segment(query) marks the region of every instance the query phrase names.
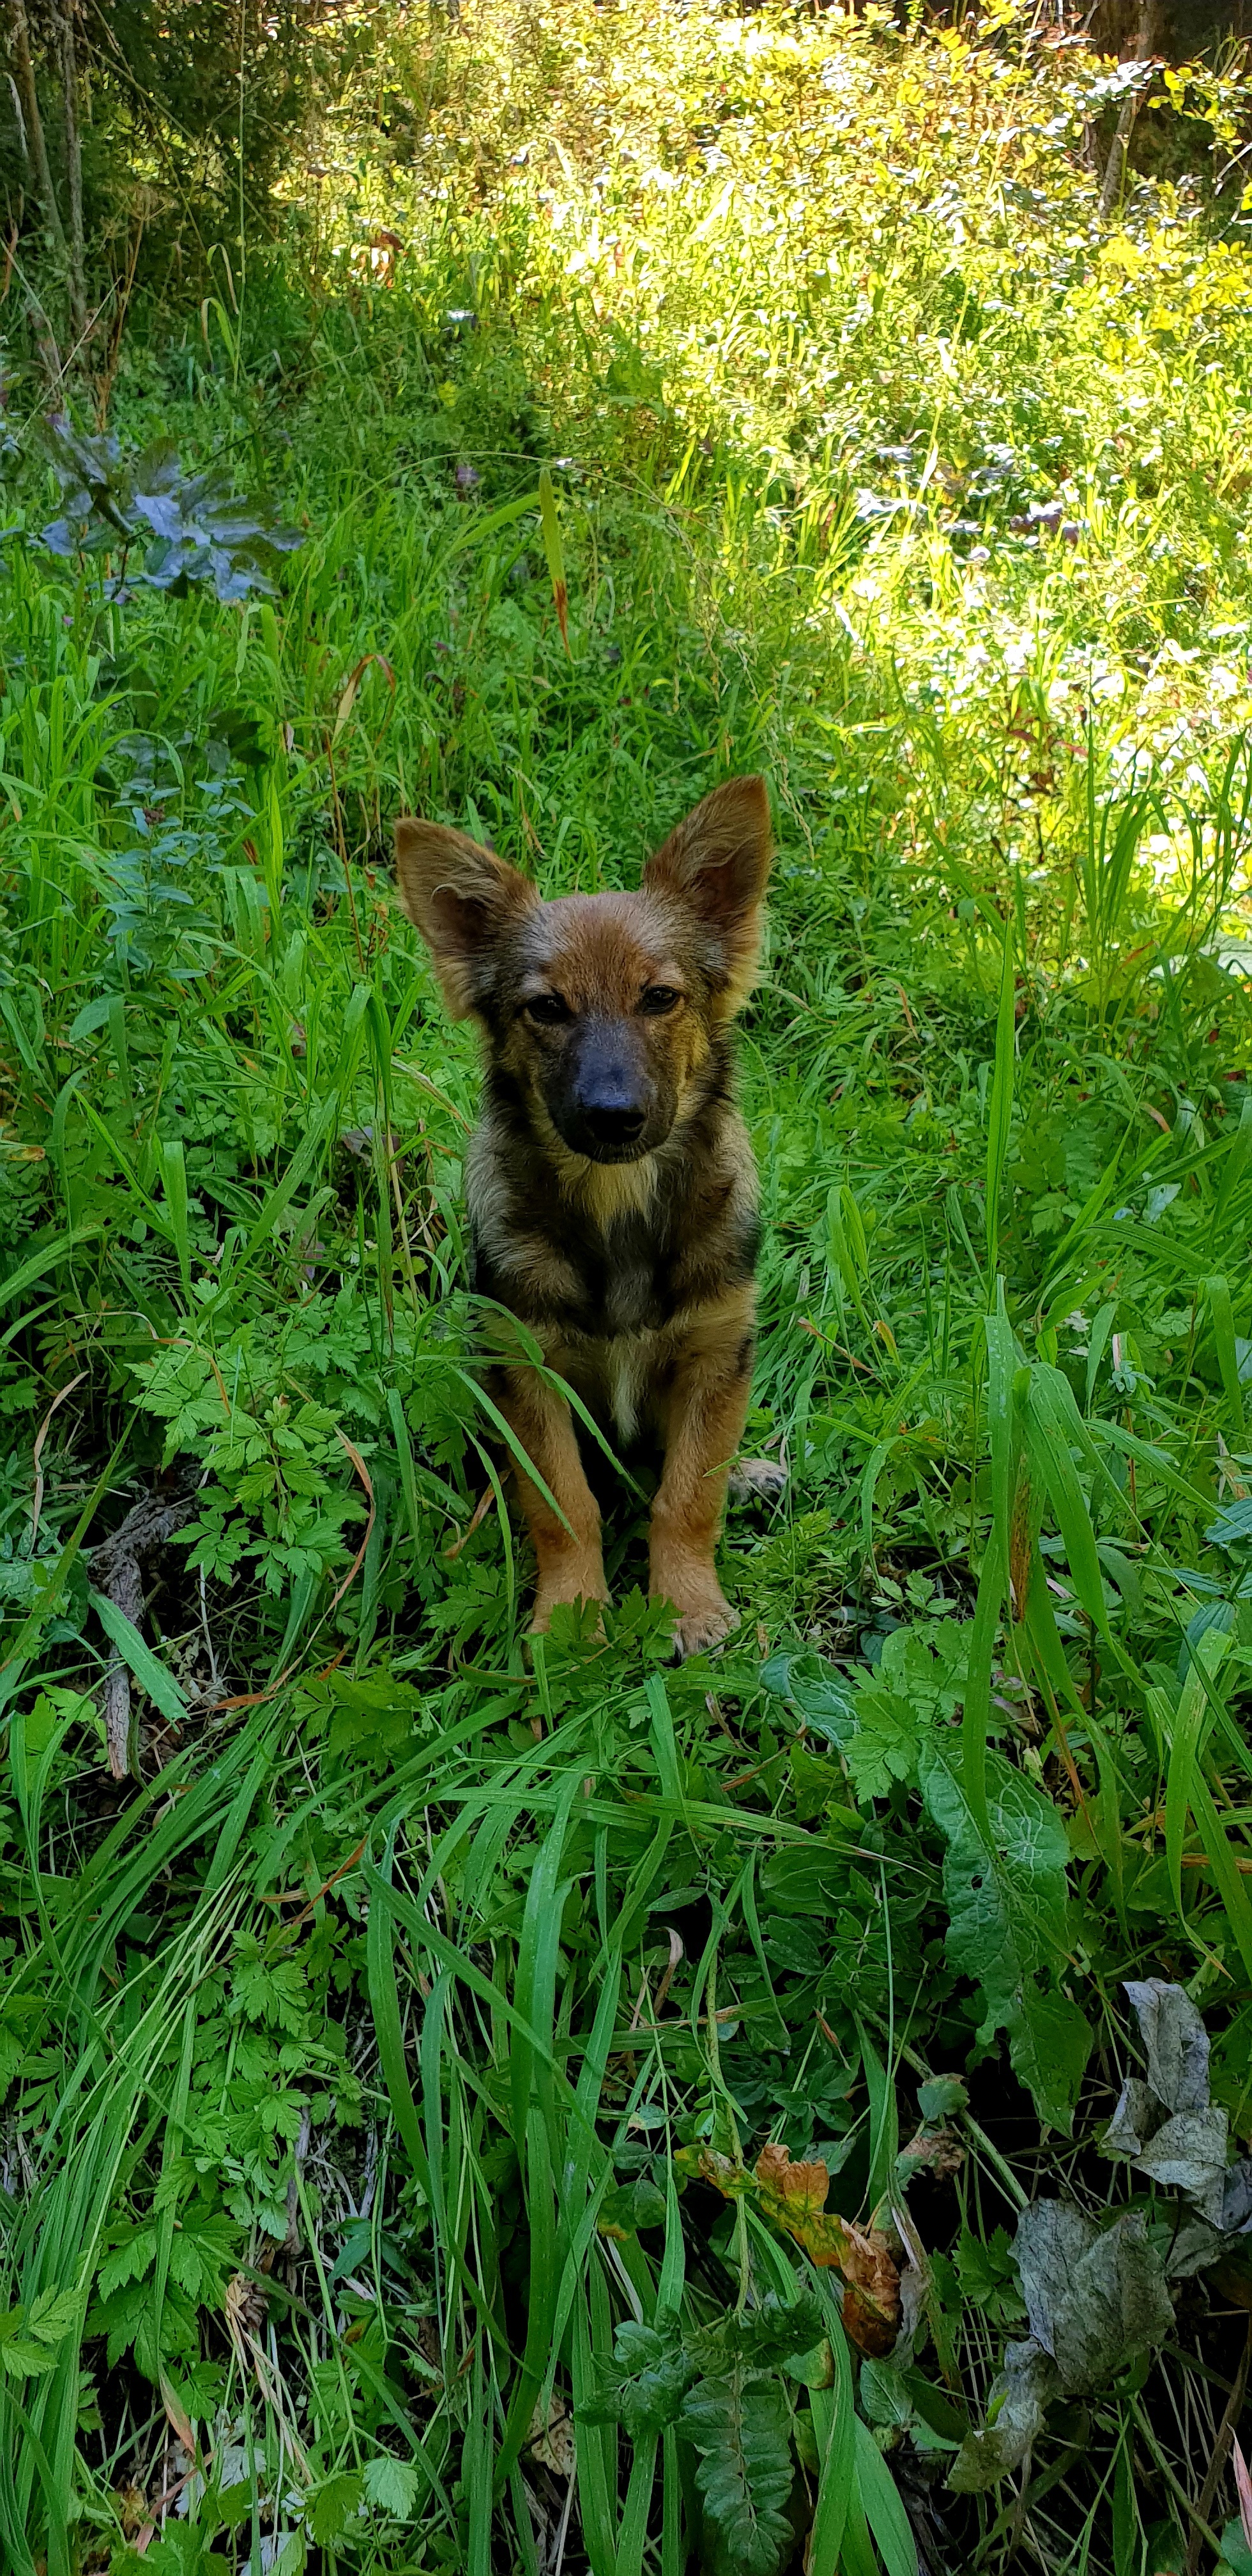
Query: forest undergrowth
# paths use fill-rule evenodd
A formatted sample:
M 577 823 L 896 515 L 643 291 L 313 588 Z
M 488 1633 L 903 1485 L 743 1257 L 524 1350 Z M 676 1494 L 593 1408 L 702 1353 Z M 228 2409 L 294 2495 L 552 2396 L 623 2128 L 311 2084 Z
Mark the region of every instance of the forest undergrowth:
M 1252 2572 L 1252 2492 L 1235 2481 L 1252 2335 L 1252 764 L 1252 250 L 1239 190 L 1239 81 L 1170 71 L 1142 111 L 1155 155 L 1104 213 L 1089 141 L 1120 96 L 1117 70 L 1002 4 L 972 32 L 839 15 L 484 2 L 450 23 L 399 13 L 286 174 L 282 236 L 213 244 L 193 294 L 171 266 L 51 396 L 15 266 L 9 273 L 0 634 L 0 1414 L 5 1803 L 0 1810 L 0 2562 L 25 2576 L 298 2576 L 301 2569 L 611 2576 Z M 673 1664 L 665 1617 L 642 1593 L 645 1494 L 622 1481 L 603 1635 L 570 1613 L 528 1647 L 528 1574 L 476 1365 L 461 1178 L 478 1070 L 392 897 L 389 826 L 405 808 L 457 822 L 559 891 L 619 885 L 719 778 L 767 775 L 779 839 L 765 968 L 741 1035 L 742 1090 L 763 1177 L 762 1339 L 748 1447 L 786 1465 L 784 1501 L 731 1507 L 721 1564 L 741 1625 L 723 1654 Z

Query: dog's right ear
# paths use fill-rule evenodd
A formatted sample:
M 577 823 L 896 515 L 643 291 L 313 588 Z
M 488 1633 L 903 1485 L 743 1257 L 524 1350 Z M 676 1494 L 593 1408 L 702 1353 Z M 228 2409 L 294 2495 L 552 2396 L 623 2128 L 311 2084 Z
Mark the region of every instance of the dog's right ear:
M 406 816 L 395 824 L 395 839 L 398 885 L 404 908 L 428 945 L 450 1015 L 460 1019 L 478 1008 L 491 987 L 494 949 L 503 929 L 541 901 L 535 885 L 491 851 L 456 829 Z
M 770 814 L 766 785 L 760 775 L 734 777 L 707 795 L 646 864 L 642 886 L 677 899 L 694 918 L 706 940 L 717 988 L 717 1016 L 727 1018 L 739 1009 L 751 989 L 756 974 L 764 898 L 771 862 Z

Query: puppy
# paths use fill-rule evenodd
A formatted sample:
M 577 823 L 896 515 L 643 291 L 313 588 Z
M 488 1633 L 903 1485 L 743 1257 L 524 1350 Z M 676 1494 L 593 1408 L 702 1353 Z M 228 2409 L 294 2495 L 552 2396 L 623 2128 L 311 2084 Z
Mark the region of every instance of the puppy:
M 732 1095 L 732 1022 L 753 984 L 772 846 L 764 781 L 744 776 L 715 790 L 680 824 L 646 866 L 638 891 L 544 900 L 526 877 L 457 830 L 407 817 L 395 826 L 402 903 L 427 944 L 451 1016 L 476 1018 L 485 1043 L 485 1099 L 466 1163 L 476 1291 L 516 1317 L 544 1358 L 540 1368 L 507 1326 L 488 1388 L 535 1472 L 516 1481 L 538 1568 L 533 1630 L 544 1630 L 557 1604 L 607 1599 L 599 1515 L 560 1378 L 623 1449 L 650 1432 L 664 1460 L 650 1520 L 650 1592 L 674 1606 L 679 1653 L 714 1647 L 737 1624 L 714 1567 L 729 1475 L 746 1418 L 755 1349 L 755 1268 L 759 1236 L 756 1175 L 748 1136 Z

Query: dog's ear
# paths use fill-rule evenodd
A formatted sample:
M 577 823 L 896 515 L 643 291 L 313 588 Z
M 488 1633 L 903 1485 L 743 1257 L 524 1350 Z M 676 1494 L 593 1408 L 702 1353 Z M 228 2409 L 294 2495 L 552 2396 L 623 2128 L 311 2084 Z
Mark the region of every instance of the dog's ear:
M 710 793 L 680 824 L 649 862 L 642 881 L 648 890 L 679 899 L 705 935 L 721 1013 L 728 1016 L 740 1007 L 751 988 L 757 968 L 763 902 L 772 853 L 768 796 L 760 775 L 735 778 Z
M 406 816 L 395 824 L 395 839 L 398 885 L 404 908 L 428 945 L 450 1014 L 460 1019 L 479 1007 L 491 988 L 495 948 L 504 929 L 541 901 L 536 886 L 492 852 L 456 829 Z

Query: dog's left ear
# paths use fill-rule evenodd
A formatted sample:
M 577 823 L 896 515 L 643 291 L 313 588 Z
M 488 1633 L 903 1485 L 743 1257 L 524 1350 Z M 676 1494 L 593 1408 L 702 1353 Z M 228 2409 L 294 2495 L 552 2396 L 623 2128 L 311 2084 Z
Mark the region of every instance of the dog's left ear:
M 679 825 L 645 867 L 643 887 L 679 899 L 706 935 L 721 1015 L 728 1016 L 741 1006 L 752 986 L 757 969 L 763 902 L 773 850 L 766 782 L 758 775 L 735 778 L 710 793 Z

